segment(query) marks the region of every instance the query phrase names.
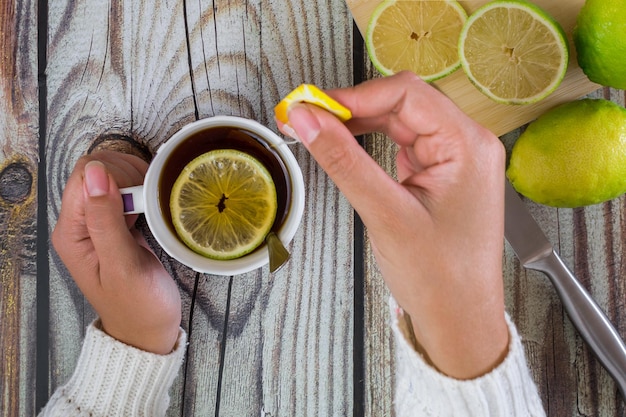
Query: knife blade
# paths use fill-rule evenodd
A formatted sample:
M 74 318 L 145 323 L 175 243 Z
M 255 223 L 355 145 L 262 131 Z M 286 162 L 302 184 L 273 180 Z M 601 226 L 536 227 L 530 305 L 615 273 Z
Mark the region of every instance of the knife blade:
M 626 345 L 608 318 L 586 290 L 567 267 L 528 210 L 526 206 L 507 179 L 505 193 L 505 236 L 524 268 L 540 271 L 550 279 L 570 319 L 579 333 L 602 365 L 614 379 L 623 397 L 626 401 Z

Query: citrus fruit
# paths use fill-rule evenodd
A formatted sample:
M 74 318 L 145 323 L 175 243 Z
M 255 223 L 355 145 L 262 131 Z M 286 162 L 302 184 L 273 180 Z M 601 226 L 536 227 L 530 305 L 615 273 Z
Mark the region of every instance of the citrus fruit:
M 287 113 L 289 108 L 292 104 L 304 102 L 318 106 L 332 113 L 342 121 L 347 121 L 352 117 L 351 110 L 342 105 L 315 86 L 310 84 L 302 84 L 296 88 L 286 96 L 275 106 L 274 110 L 277 120 L 283 123 L 288 123 Z
M 410 70 L 428 82 L 434 81 L 451 73 L 460 67 L 458 52 L 458 39 L 463 25 L 467 18 L 467 14 L 457 1 L 420 1 L 386 0 L 376 8 L 369 22 L 365 38 L 368 54 L 373 64 L 382 75 L 390 75 L 405 70 Z
M 459 41 L 459 52 L 462 66 L 470 81 L 482 92 L 490 98 L 498 102 L 508 104 L 526 104 L 538 101 L 546 97 L 558 87 L 566 73 L 568 62 L 568 43 L 562 28 L 549 14 L 530 2 L 522 0 L 496 0 L 481 7 L 469 17 L 461 33 Z
M 557 207 L 576 207 L 599 203 L 617 197 L 626 192 L 626 110 L 615 103 L 601 99 L 584 99 L 565 104 L 552 109 L 530 124 L 518 139 L 513 148 L 507 174 L 511 182 L 518 192 L 539 203 Z
M 578 62 L 583 71 L 592 82 L 620 89 L 626 89 L 626 41 L 626 0 L 587 0 L 578 15 L 577 22 L 573 35 L 576 49 Z
M 187 164 L 175 182 L 171 192 L 170 205 L 173 223 L 177 233 L 183 242 L 193 250 L 200 254 L 213 259 L 232 259 L 240 257 L 252 251 L 262 243 L 273 225 L 277 209 L 277 194 L 271 175 L 261 162 L 244 152 L 230 149 L 219 149 L 202 154 Z

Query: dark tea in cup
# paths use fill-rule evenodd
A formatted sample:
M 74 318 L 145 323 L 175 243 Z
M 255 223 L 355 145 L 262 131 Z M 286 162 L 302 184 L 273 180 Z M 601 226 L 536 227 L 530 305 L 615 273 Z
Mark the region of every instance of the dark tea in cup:
M 286 217 L 291 197 L 292 181 L 288 171 L 275 146 L 264 141 L 255 133 L 241 128 L 230 126 L 220 126 L 198 131 L 172 150 L 163 167 L 159 180 L 159 201 L 161 209 L 169 227 L 174 230 L 171 217 L 170 204 L 170 196 L 173 185 L 185 166 L 195 158 L 207 152 L 218 149 L 234 149 L 245 153 L 259 160 L 270 173 L 277 192 L 277 210 L 275 220 L 272 229 L 278 229 Z

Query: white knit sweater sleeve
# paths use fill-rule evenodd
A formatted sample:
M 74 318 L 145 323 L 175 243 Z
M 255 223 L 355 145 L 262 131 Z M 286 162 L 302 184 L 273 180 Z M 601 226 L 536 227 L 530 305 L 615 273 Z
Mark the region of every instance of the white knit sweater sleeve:
M 106 416 L 164 416 L 169 405 L 169 390 L 178 373 L 184 357 L 186 346 L 186 333 L 181 328 L 177 343 L 172 353 L 165 355 L 152 354 L 121 343 L 108 335 L 98 328 L 99 323 L 97 320 L 88 327 L 80 356 L 73 375 L 67 383 L 56 390 L 39 416 L 44 417 L 69 416 L 76 417 L 89 416 L 93 417 Z
M 445 376 L 427 363 L 411 344 L 405 332 L 404 319 L 399 320 L 402 316 L 402 311 L 392 298 L 391 304 L 392 327 L 396 342 L 396 377 L 395 408 L 397 417 L 420 416 L 435 416 L 439 417 L 452 416 L 477 416 L 540 417 L 546 415 L 535 384 L 531 377 L 526 361 L 521 340 L 514 325 L 506 314 L 506 318 L 510 334 L 510 342 L 508 355 L 500 365 L 487 374 L 472 380 L 458 380 Z

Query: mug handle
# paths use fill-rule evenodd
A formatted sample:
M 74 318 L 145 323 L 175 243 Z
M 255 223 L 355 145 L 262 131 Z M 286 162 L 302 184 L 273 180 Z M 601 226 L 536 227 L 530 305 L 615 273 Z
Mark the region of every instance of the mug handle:
M 144 203 L 144 198 L 143 185 L 138 185 L 140 186 L 136 186 L 121 188 L 119 190 L 122 198 L 124 210 L 124 214 L 140 214 L 145 212 Z

